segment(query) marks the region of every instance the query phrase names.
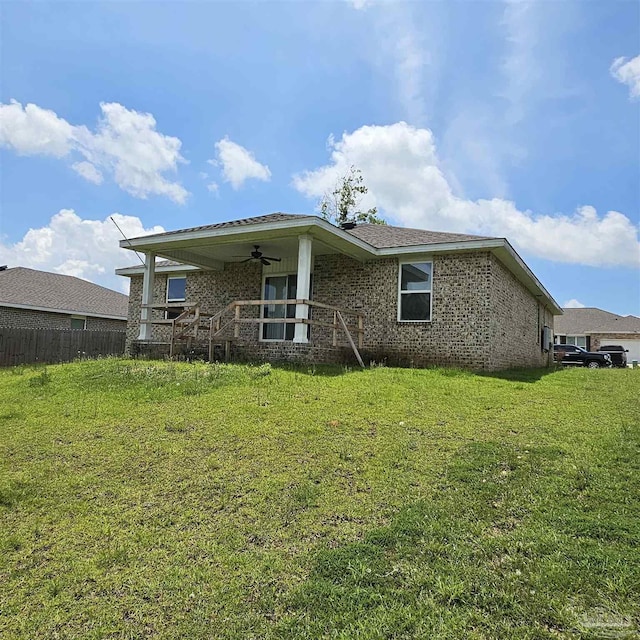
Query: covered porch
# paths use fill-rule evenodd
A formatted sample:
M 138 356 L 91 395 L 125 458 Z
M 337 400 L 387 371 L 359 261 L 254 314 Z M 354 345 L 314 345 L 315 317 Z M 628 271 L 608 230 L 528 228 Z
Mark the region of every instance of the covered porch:
M 314 263 L 317 257 L 341 254 L 361 262 L 370 257 L 369 246 L 346 232 L 314 216 L 289 216 L 282 221 L 266 215 L 267 220 L 238 228 L 231 224 L 213 225 L 205 230 L 196 229 L 122 241 L 122 246 L 140 252 L 144 266 L 135 269 L 142 277 L 141 303 L 137 315 L 137 335 L 131 339 L 132 350 L 142 352 L 146 347 L 164 345 L 170 357 L 196 348 L 210 360 L 230 359 L 236 350 L 257 354 L 296 349 L 300 353 L 317 348 L 350 350 L 352 359 L 363 365 L 360 351 L 364 346 L 365 316 L 363 310 L 314 296 L 313 279 Z M 157 262 L 157 258 L 171 261 L 170 273 L 164 262 Z M 132 268 L 117 270 L 121 275 L 130 275 Z M 183 268 L 182 283 L 173 281 Z M 206 279 L 211 283 L 209 287 L 202 284 Z

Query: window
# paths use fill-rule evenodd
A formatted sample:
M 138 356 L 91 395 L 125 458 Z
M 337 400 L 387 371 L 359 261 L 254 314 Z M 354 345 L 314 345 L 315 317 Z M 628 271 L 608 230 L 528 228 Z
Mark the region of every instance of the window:
M 168 303 L 184 302 L 186 299 L 186 276 L 167 276 L 166 301 Z M 179 316 L 183 312 L 184 308 L 178 307 L 166 312 L 166 319 L 173 319 Z
M 586 336 L 566 336 L 566 344 L 569 344 L 579 346 L 585 349 L 587 348 L 587 341 Z
M 297 273 L 277 276 L 265 276 L 264 281 L 264 300 L 297 299 Z M 292 341 L 295 333 L 295 323 L 276 322 L 262 324 L 261 340 L 279 340 Z M 296 305 L 267 304 L 262 307 L 262 318 L 295 318 Z M 313 280 L 311 275 L 310 288 L 311 292 Z M 309 335 L 310 326 L 307 325 L 307 335 Z
M 416 263 L 401 263 L 399 275 L 399 289 L 398 320 L 402 322 L 422 322 L 431 320 L 432 262 L 418 262 Z
M 86 317 L 82 316 L 71 316 L 71 330 L 86 330 Z

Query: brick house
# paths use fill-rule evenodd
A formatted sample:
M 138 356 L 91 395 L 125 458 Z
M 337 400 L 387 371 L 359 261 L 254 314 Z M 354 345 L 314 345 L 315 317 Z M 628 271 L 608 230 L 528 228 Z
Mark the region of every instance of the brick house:
M 41 329 L 64 329 L 125 331 L 127 322 L 128 297 L 123 294 L 75 277 L 21 267 L 8 268 L 0 266 L 0 327 L 11 327 Z
M 622 316 L 593 307 L 583 308 L 565 308 L 563 316 L 556 321 L 555 335 L 554 339 L 557 344 L 573 344 L 584 348 L 589 351 L 597 351 L 601 346 L 612 345 L 619 345 L 628 350 L 627 360 L 630 364 L 634 361 L 640 362 L 640 317 L 630 315 Z
M 373 360 L 408 366 L 445 365 L 487 370 L 548 366 L 554 315 L 563 312 L 505 239 L 367 224 L 339 228 L 318 217 L 279 213 L 141 237 L 121 242 L 121 246 L 146 254 L 145 265 L 119 269 L 115 272 L 131 279 L 127 344 L 130 352 L 166 345 L 181 332 L 176 323 L 189 323 L 195 341 L 200 327 L 209 337 L 212 357 L 218 357 L 216 343 L 224 343 L 226 356 L 255 360 L 294 360 L 308 362 L 342 362 L 359 352 L 365 362 Z

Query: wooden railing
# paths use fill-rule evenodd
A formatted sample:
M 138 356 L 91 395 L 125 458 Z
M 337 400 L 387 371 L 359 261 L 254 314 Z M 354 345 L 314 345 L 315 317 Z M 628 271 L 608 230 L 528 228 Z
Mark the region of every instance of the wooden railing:
M 332 343 L 334 347 L 338 345 L 338 338 L 339 332 L 343 332 L 360 366 L 365 367 L 359 352 L 363 345 L 364 335 L 364 316 L 361 312 L 349 310 L 307 299 L 296 299 L 266 300 L 253 300 L 235 301 L 210 318 L 209 327 L 209 355 L 212 360 L 214 339 L 233 324 L 233 338 L 237 340 L 240 336 L 240 328 L 242 324 L 251 323 L 262 325 L 267 324 L 300 324 L 327 328 L 332 330 Z M 267 306 L 268 305 L 286 306 L 291 305 L 304 305 L 333 312 L 333 322 L 326 322 L 310 318 L 284 318 L 242 317 L 241 311 L 243 307 Z M 345 316 L 355 316 L 356 326 L 350 329 L 345 320 Z M 225 352 L 230 349 L 229 341 L 225 341 Z M 357 337 L 357 347 L 352 336 L 352 331 Z M 225 319 L 228 314 L 231 318 Z
M 262 300 L 244 300 L 234 301 L 215 314 L 203 311 L 198 303 L 171 303 L 142 305 L 147 308 L 167 311 L 181 309 L 181 313 L 176 318 L 147 320 L 142 322 L 157 325 L 167 325 L 171 326 L 170 356 L 173 356 L 176 342 L 185 339 L 189 342 L 198 338 L 199 330 L 208 330 L 209 361 L 213 360 L 213 354 L 215 339 L 223 334 L 227 328 L 233 327 L 233 337 L 224 339 L 225 359 L 229 359 L 231 340 L 240 339 L 241 325 L 249 323 L 260 324 L 300 324 L 330 329 L 332 333 L 332 346 L 337 347 L 339 343 L 339 334 L 343 333 L 359 364 L 364 367 L 359 351 L 363 347 L 364 335 L 364 316 L 362 312 L 350 310 L 307 299 Z M 286 306 L 291 305 L 305 305 L 311 309 L 316 308 L 333 314 L 333 321 L 329 322 L 308 317 L 304 318 L 286 318 L 242 317 L 242 309 L 268 305 Z M 355 326 L 348 326 L 345 317 L 355 319 Z M 351 334 L 356 336 L 355 342 Z

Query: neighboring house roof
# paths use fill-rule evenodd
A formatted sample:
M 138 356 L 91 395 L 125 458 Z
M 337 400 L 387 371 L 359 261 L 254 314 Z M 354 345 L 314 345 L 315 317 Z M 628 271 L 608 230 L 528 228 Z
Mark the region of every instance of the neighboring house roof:
M 555 333 L 563 335 L 582 335 L 598 333 L 640 333 L 640 317 L 632 316 L 622 316 L 593 307 L 563 309 L 565 315 L 555 320 Z
M 58 274 L 21 267 L 0 270 L 0 306 L 72 314 L 127 320 L 128 296 L 76 277 Z
M 265 255 L 292 256 L 297 254 L 299 236 L 312 235 L 315 254 L 342 253 L 364 262 L 381 257 L 400 257 L 407 259 L 416 256 L 467 251 L 490 251 L 544 304 L 557 316 L 562 310 L 505 238 L 439 232 L 386 225 L 359 224 L 350 229 L 337 227 L 319 216 L 277 213 L 267 215 L 172 231 L 124 240 L 120 242 L 120 247 L 150 253 L 168 260 L 155 263 L 158 271 L 186 271 L 198 268 L 213 270 L 222 270 L 225 263 L 241 261 L 244 255 L 249 255 L 253 245 L 259 245 Z M 144 269 L 137 265 L 116 270 L 119 275 L 131 276 L 141 274 Z

